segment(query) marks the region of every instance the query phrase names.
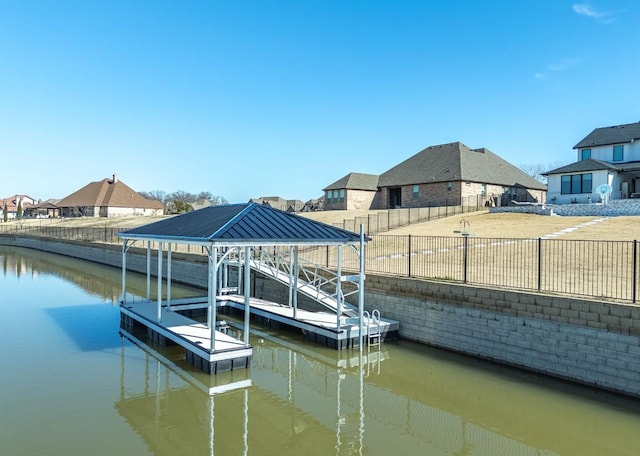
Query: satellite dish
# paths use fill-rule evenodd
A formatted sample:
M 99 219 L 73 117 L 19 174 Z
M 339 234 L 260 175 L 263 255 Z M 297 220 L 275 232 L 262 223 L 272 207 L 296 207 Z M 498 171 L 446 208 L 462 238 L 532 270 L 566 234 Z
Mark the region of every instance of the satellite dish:
M 601 184 L 596 188 L 596 192 L 602 195 L 613 192 L 612 191 L 612 187 L 610 185 L 606 184 Z

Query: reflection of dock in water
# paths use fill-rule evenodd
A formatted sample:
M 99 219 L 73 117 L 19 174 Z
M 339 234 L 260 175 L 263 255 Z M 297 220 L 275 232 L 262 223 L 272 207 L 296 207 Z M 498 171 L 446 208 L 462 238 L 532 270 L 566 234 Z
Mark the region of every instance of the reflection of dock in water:
M 482 412 L 476 410 L 475 417 L 457 415 L 458 409 L 443 409 L 438 401 L 430 402 L 430 394 L 406 395 L 396 393 L 387 381 L 398 378 L 392 350 L 384 346 L 378 351 L 339 351 L 311 345 L 268 328 L 251 328 L 251 343 L 254 349 L 251 368 L 212 376 L 203 373 L 186 364 L 177 347 L 150 347 L 140 340 L 131 339 L 142 351 L 128 349 L 127 357 L 123 354 L 121 381 L 121 397 L 115 408 L 157 454 L 242 454 L 295 454 L 295 448 L 304 448 L 305 454 L 383 454 L 411 449 L 417 454 L 557 454 L 550 450 L 541 450 L 489 427 Z M 229 318 L 230 330 L 236 337 L 243 338 L 235 328 L 243 326 Z M 178 441 L 188 441 L 187 447 L 176 445 Z M 309 450 L 309 441 L 315 442 Z M 424 373 L 425 367 L 416 371 Z

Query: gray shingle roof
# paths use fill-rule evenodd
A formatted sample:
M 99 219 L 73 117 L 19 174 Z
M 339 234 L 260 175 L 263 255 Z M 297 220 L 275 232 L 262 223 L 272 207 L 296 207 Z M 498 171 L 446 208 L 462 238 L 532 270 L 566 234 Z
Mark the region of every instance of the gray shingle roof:
M 337 189 L 369 190 L 377 192 L 379 175 L 359 173 L 354 173 L 352 172 L 323 189 L 323 191 Z
M 513 186 L 517 184 L 527 188 L 534 189 L 546 190 L 546 186 L 510 163 L 501 158 L 486 148 L 472 149 L 459 142 L 430 146 L 387 171 L 381 175 L 378 183 L 378 187 L 389 187 L 427 183 L 460 181 L 486 183 L 507 186 Z
M 575 173 L 604 170 L 613 170 L 617 171 L 621 169 L 617 166 L 610 163 L 594 159 L 585 159 L 543 173 L 545 176 L 557 174 Z
M 266 245 L 289 244 L 335 244 L 358 243 L 360 238 L 358 234 L 341 229 L 313 220 L 256 203 L 212 206 L 122 232 L 119 236 L 126 239 L 171 240 L 177 242 L 184 241 L 208 243 Z
M 633 123 L 599 128 L 594 130 L 577 144 L 574 147 L 574 149 L 586 148 L 590 147 L 616 144 L 629 143 L 640 138 L 640 122 Z

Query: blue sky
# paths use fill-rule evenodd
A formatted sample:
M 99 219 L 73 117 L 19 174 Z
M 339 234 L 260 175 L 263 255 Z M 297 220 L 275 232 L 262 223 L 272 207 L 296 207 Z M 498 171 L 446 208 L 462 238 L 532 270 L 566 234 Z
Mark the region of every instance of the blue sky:
M 473 148 L 486 147 L 515 165 L 562 164 L 575 161 L 574 145 L 596 127 L 640 121 L 640 3 L 634 0 L 580 2 L 559 0 L 519 1 L 508 0 L 356 1 L 321 0 L 271 1 L 69 1 L 0 0 L 0 198 L 19 193 L 38 199 L 61 198 L 87 184 L 115 174 L 137 191 L 208 191 L 236 203 L 253 197 L 278 195 L 285 198 L 306 200 L 320 196 L 323 188 L 350 172 L 379 174 L 430 145 L 460 141 Z

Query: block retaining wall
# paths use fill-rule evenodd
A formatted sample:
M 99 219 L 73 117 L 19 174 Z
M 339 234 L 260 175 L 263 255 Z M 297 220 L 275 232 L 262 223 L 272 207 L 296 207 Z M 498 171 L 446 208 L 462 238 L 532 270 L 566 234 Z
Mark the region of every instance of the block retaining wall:
M 506 291 L 454 284 L 402 278 L 367 275 L 365 296 L 368 308 L 378 308 L 382 315 L 400 321 L 400 337 L 433 346 L 467 354 L 572 381 L 633 396 L 640 397 L 640 307 L 630 305 L 512 291 Z
M 506 290 L 489 289 L 474 286 L 367 274 L 365 299 L 367 310 L 379 309 L 383 317 L 400 321 L 400 336 L 409 340 L 498 362 L 572 381 L 640 398 L 640 306 Z M 0 236 L 0 244 L 30 248 L 74 257 L 120 268 L 122 256 L 121 247 L 35 238 Z M 206 287 L 207 263 L 203 257 L 195 255 L 172 254 L 172 277 L 174 281 L 199 287 Z M 252 279 L 255 293 L 268 299 L 286 296 L 284 286 L 263 278 Z M 127 269 L 142 273 L 146 272 L 146 249 L 131 249 L 127 256 Z M 300 297 L 301 306 L 305 300 Z

